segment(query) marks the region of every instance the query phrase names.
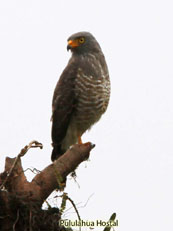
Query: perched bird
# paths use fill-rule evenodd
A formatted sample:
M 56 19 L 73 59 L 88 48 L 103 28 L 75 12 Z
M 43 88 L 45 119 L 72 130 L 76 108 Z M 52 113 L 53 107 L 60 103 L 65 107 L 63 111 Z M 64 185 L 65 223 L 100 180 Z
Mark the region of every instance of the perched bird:
M 81 144 L 82 142 L 81 138 L 82 134 L 101 118 L 102 114 L 106 111 L 108 105 L 110 94 L 110 83 L 108 70 L 104 55 L 99 44 L 91 33 L 87 32 L 78 32 L 69 37 L 68 41 L 67 50 L 71 50 L 72 55 L 57 84 L 54 92 L 52 106 L 52 140 L 53 149 L 51 159 L 53 161 L 59 157 L 73 144 L 77 143 Z

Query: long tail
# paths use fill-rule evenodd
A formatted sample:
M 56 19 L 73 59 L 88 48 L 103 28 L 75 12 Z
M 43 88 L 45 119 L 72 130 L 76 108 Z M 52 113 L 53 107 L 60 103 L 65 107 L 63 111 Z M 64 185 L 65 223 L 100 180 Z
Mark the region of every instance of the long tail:
M 64 154 L 65 152 L 66 151 L 61 149 L 61 144 L 57 145 L 53 145 L 52 155 L 51 156 L 51 160 L 54 161 Z

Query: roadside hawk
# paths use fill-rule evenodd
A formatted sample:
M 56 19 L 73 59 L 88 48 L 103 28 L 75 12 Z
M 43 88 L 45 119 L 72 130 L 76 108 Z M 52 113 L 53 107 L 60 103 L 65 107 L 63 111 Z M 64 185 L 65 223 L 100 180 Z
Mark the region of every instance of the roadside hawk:
M 58 158 L 73 144 L 77 143 L 81 144 L 82 142 L 81 138 L 82 134 L 98 121 L 106 110 L 108 105 L 110 94 L 110 83 L 108 70 L 106 62 L 100 46 L 92 34 L 88 32 L 80 32 L 74 34 L 68 38 L 67 50 L 71 50 L 72 55 L 57 84 L 54 93 L 52 107 L 53 112 L 52 117 L 52 140 L 53 149 L 51 159 L 53 161 Z

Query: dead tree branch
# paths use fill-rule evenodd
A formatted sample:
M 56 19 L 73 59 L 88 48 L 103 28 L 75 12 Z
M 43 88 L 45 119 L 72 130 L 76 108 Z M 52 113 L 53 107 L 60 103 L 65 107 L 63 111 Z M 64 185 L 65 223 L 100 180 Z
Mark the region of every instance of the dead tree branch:
M 11 158 L 7 157 L 5 167 L 6 178 L 2 183 L 0 189 L 6 188 L 7 191 L 11 192 L 15 192 L 19 194 L 28 196 L 30 199 L 39 201 L 41 205 L 51 193 L 56 189 L 60 189 L 59 182 L 56 175 L 61 176 L 62 182 L 66 179 L 67 175 L 75 170 L 80 163 L 89 158 L 90 151 L 95 147 L 90 143 L 80 145 L 76 144 L 57 160 L 52 163 L 39 173 L 33 178 L 32 182 L 28 182 L 24 173 L 21 162 L 21 157 L 32 147 L 42 147 L 40 143 L 34 141 L 24 148 L 19 154 L 16 158 Z
M 65 182 L 67 176 L 77 168 L 80 163 L 88 159 L 90 152 L 95 146 L 90 143 L 82 144 L 80 145 L 76 144 L 57 160 L 55 161 L 40 172 L 33 178 L 32 182 L 28 182 L 25 175 L 25 171 L 23 169 L 21 161 L 21 157 L 25 155 L 27 151 L 31 148 L 35 148 L 37 147 L 42 148 L 42 145 L 38 141 L 33 141 L 28 145 L 23 148 L 16 158 L 11 158 L 7 157 L 6 159 L 4 172 L 0 174 L 0 230 L 6 231 L 9 230 L 28 230 L 28 226 L 30 230 L 42 230 L 43 227 L 52 227 L 51 231 L 52 230 L 66 230 L 62 227 L 60 227 L 58 222 L 61 216 L 58 208 L 56 208 L 56 213 L 53 208 L 48 208 L 48 211 L 42 210 L 41 207 L 43 203 L 50 194 L 56 189 L 61 190 L 61 182 Z M 79 220 L 80 217 L 75 206 L 73 202 L 70 198 L 65 198 L 70 200 L 78 215 Z
M 6 177 L 2 184 L 1 183 L 0 190 L 3 189 L 4 189 L 4 187 L 10 177 L 20 158 L 24 156 L 30 148 L 35 148 L 39 147 L 41 150 L 43 147 L 44 146 L 40 143 L 36 141 L 33 141 L 28 144 L 30 145 L 26 145 L 17 156 L 15 159 L 15 160 L 9 172 L 8 172 Z

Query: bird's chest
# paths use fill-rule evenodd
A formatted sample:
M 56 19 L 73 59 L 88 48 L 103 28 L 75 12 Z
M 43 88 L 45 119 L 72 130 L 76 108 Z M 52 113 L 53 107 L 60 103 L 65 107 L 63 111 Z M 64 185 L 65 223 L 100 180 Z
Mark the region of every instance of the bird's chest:
M 84 110 L 84 107 L 89 107 L 90 110 L 95 109 L 96 109 L 96 107 L 104 101 L 105 97 L 105 89 L 107 84 L 105 80 L 106 79 L 101 78 L 97 79 L 95 78 L 91 75 L 87 75 L 83 73 L 82 75 L 79 74 L 75 82 L 75 95 L 78 107 L 80 107 L 81 106 Z
M 79 68 L 78 73 L 75 80 L 75 90 L 76 106 L 74 114 L 76 120 L 78 124 L 84 126 L 86 130 L 87 129 L 92 125 L 99 120 L 101 116 L 105 111 L 109 102 L 110 86 L 108 74 L 104 72 L 101 68 L 100 66 L 98 70 L 100 72 L 96 74 L 96 70 L 92 71 L 92 66 L 90 71 L 86 72 Z M 97 68 L 94 65 L 93 68 Z

